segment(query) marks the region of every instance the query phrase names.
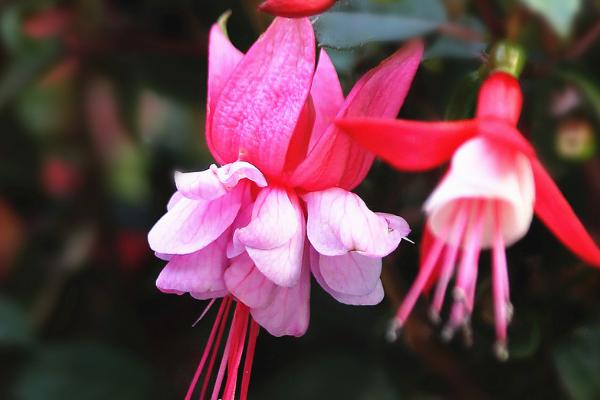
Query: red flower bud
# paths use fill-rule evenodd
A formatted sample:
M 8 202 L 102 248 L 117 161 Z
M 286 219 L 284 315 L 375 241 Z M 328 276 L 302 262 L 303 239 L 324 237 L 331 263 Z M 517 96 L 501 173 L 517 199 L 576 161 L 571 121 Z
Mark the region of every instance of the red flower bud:
M 267 0 L 259 5 L 259 9 L 264 12 L 274 15 L 291 18 L 305 17 L 321 13 L 334 5 L 335 0 Z

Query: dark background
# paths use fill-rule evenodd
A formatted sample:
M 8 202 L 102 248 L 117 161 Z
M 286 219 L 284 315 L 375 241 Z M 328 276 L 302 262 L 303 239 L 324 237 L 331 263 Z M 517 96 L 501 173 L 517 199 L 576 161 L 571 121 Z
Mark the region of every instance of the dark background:
M 189 297 L 161 294 L 153 285 L 163 262 L 153 257 L 146 244 L 146 233 L 162 212 L 173 189 L 173 170 L 202 170 L 212 162 L 203 139 L 208 29 L 225 10 L 232 9 L 228 33 L 237 46 L 245 51 L 270 21 L 256 11 L 257 1 L 147 0 L 4 1 L 0 3 L 0 399 L 178 399 L 185 394 L 214 317 L 214 310 L 194 328 L 190 327 L 205 305 Z M 259 338 L 249 397 L 256 399 L 349 399 L 364 400 L 473 398 L 490 399 L 600 399 L 600 273 L 578 261 L 536 220 L 527 236 L 508 251 L 511 292 L 516 312 L 510 331 L 510 360 L 502 363 L 493 356 L 493 325 L 487 252 L 482 256 L 474 321 L 474 345 L 467 349 L 459 338 L 447 345 L 439 339 L 439 328 L 427 322 L 425 301 L 419 303 L 400 340 L 392 345 L 384 340 L 387 323 L 418 268 L 418 247 L 405 244 L 385 261 L 384 276 L 387 298 L 380 306 L 362 308 L 339 305 L 313 283 L 311 297 L 311 326 L 304 338 L 273 338 L 263 331 Z M 508 38 L 522 44 L 529 58 L 521 80 L 526 102 L 519 127 L 534 144 L 578 214 L 597 240 L 600 229 L 600 165 L 597 148 L 600 107 L 600 1 L 582 0 L 518 1 L 416 0 L 342 1 L 337 9 L 355 13 L 361 26 L 349 24 L 345 14 L 320 16 L 315 25 L 321 42 L 328 46 L 346 90 L 366 71 L 411 37 L 424 36 L 428 51 L 401 114 L 405 118 L 432 120 L 470 117 L 485 50 L 499 39 Z M 419 208 L 444 171 L 415 175 L 398 173 L 378 161 L 358 190 L 371 209 L 404 215 L 413 228 L 412 239 L 418 242 L 424 220 Z

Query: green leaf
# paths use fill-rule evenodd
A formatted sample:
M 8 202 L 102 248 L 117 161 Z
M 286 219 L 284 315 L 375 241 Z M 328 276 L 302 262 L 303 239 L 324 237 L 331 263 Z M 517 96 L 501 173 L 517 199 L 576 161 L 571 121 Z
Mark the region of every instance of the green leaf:
M 12 347 L 15 346 L 27 346 L 33 343 L 34 339 L 34 335 L 25 311 L 17 304 L 5 298 L 0 297 L 0 346 Z
M 522 4 L 543 17 L 551 26 L 560 37 L 567 37 L 571 32 L 574 19 L 581 7 L 581 0 L 520 0 Z
M 21 54 L 17 56 L 7 68 L 2 73 L 0 80 L 0 109 L 11 101 L 31 83 L 40 77 L 41 73 L 57 61 L 61 53 L 61 47 L 56 43 L 46 42 L 39 45 L 29 48 Z
M 464 76 L 453 91 L 445 111 L 445 120 L 456 120 L 465 119 L 473 117 L 474 113 L 478 90 L 482 80 L 481 73 L 478 71 L 474 71 Z
M 566 341 L 559 346 L 554 351 L 554 361 L 561 380 L 571 396 L 575 399 L 582 400 L 600 398 L 600 381 L 597 376 L 600 370 L 600 326 L 595 325 L 579 329 Z
M 87 400 L 125 400 L 148 399 L 152 393 L 151 380 L 147 368 L 130 355 L 124 354 L 104 345 L 89 343 L 80 343 L 55 346 L 44 348 L 39 352 L 19 377 L 14 388 L 14 398 L 20 400 L 35 400 L 39 399 L 52 400 L 72 399 Z
M 373 14 L 369 13 L 334 12 L 321 15 L 315 22 L 315 28 L 319 42 L 323 46 L 337 48 L 351 48 L 373 42 L 380 42 L 401 41 L 419 36 L 436 30 L 440 25 L 440 21 L 422 19 L 409 16 Z

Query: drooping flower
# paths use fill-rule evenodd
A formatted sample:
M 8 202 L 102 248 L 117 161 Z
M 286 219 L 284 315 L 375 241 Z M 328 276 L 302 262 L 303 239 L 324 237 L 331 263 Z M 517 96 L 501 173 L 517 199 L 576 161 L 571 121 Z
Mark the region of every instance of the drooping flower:
M 213 165 L 205 171 L 175 174 L 176 190 L 167 207 L 168 211 L 149 232 L 149 243 L 158 256 L 169 261 L 157 279 L 157 288 L 166 293 L 188 293 L 200 300 L 223 298 L 214 327 L 188 393 L 189 398 L 201 373 L 205 376 L 201 397 L 205 395 L 231 307 L 237 303 L 211 397 L 218 397 L 227 372 L 222 399 L 232 399 L 236 392 L 238 370 L 247 340 L 247 352 L 239 398 L 246 399 L 250 369 L 259 325 L 275 336 L 304 334 L 309 324 L 309 290 L 311 273 L 325 290 L 340 302 L 355 305 L 372 305 L 382 301 L 383 290 L 380 280 L 381 258 L 393 251 L 409 232 L 407 223 L 400 217 L 370 211 L 362 200 L 350 191 L 364 179 L 374 157 L 340 132 L 333 122 L 336 117 L 351 116 L 393 117 L 398 113 L 420 60 L 422 46 L 417 42 L 407 45 L 364 76 L 344 99 L 335 69 L 324 50 L 315 69 L 315 42 L 312 27 L 308 19 L 277 19 L 244 55 L 230 43 L 220 25 L 213 26 L 210 37 L 206 138 L 210 151 L 221 166 Z
M 338 125 L 357 141 L 401 170 L 418 171 L 429 169 L 450 161 L 449 170 L 424 205 L 427 221 L 422 246 L 422 259 L 419 273 L 395 317 L 394 328 L 400 328 L 408 317 L 419 295 L 436 285 L 432 300 L 431 313 L 434 320 L 439 319 L 449 281 L 455 275 L 454 299 L 445 333 L 449 337 L 458 327 L 469 329 L 470 315 L 473 309 L 479 256 L 482 249 L 492 249 L 492 281 L 497 342 L 495 348 L 500 359 L 507 357 L 507 325 L 511 319 L 512 309 L 509 297 L 509 282 L 505 249 L 523 237 L 529 229 L 534 213 L 538 216 L 565 246 L 586 262 L 600 267 L 600 251 L 536 156 L 533 149 L 516 128 L 522 105 L 522 94 L 517 79 L 505 72 L 493 72 L 482 85 L 479 94 L 476 117 L 469 120 L 445 122 L 426 122 L 364 118 L 351 118 L 337 121 Z
M 260 10 L 267 13 L 278 16 L 291 18 L 306 17 L 321 13 L 334 5 L 337 0 L 266 0 L 258 6 Z

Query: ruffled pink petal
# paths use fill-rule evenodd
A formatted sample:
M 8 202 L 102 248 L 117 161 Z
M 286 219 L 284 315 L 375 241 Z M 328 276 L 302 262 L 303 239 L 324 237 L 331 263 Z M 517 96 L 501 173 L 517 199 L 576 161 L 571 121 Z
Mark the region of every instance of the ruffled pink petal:
M 211 127 L 212 118 L 217 100 L 222 90 L 233 71 L 243 57 L 242 53 L 232 45 L 218 23 L 211 28 L 209 41 L 208 74 L 208 93 L 206 123 L 206 136 L 207 144 L 212 154 L 219 163 L 223 164 L 225 159 L 217 152 L 212 142 Z
M 288 335 L 299 337 L 305 333 L 309 325 L 310 311 L 309 303 L 310 297 L 310 271 L 307 261 L 305 266 L 303 265 L 300 277 L 296 285 L 292 287 L 276 287 L 272 300 L 268 306 L 260 308 L 251 309 L 251 313 L 254 320 L 258 323 L 272 335 L 277 337 Z
M 342 255 L 352 251 L 365 255 L 375 257 L 384 257 L 393 251 L 407 233 L 407 224 L 399 217 L 386 214 L 378 215 L 369 210 L 363 201 L 355 194 L 336 187 L 325 191 L 307 193 L 303 197 L 307 204 L 308 215 L 307 234 L 312 245 L 320 254 L 331 256 Z
M 148 234 L 148 241 L 151 247 L 155 252 L 167 254 L 187 254 L 195 252 L 207 246 L 221 235 L 233 222 L 240 208 L 246 188 L 240 187 L 224 196 L 212 201 L 196 200 L 185 198 L 180 199 L 154 226 Z
M 226 233 L 209 245 L 198 251 L 190 254 L 180 255 L 174 255 L 160 273 L 156 283 L 157 288 L 166 293 L 174 293 L 178 294 L 189 293 L 193 293 L 197 296 L 203 297 L 226 292 L 225 282 L 223 276 L 227 261 L 224 250 L 226 243 L 230 236 Z
M 532 164 L 535 182 L 536 194 L 535 210 L 536 214 L 559 240 L 576 255 L 586 262 L 596 267 L 600 267 L 600 249 L 586 230 L 552 179 L 538 160 L 534 159 Z
M 180 193 L 176 191 L 171 197 L 168 202 L 167 205 L 167 211 L 168 211 L 174 207 L 176 203 L 184 197 L 181 193 Z
M 252 219 L 252 214 L 254 206 L 254 202 L 247 204 L 243 206 L 237 216 L 232 225 L 232 227 L 234 234 L 231 241 L 230 240 L 227 246 L 227 257 L 231 259 L 236 257 L 240 255 L 246 251 L 244 244 L 239 240 L 239 234 L 237 230 L 246 226 L 249 225 Z
M 237 66 L 222 90 L 215 108 L 210 133 L 210 140 L 216 150 L 227 163 L 240 159 L 250 162 L 268 176 L 278 176 L 284 168 L 287 149 L 310 90 L 315 62 L 315 41 L 312 27 L 308 19 L 291 19 L 277 18 L 256 42 Z
M 369 293 L 365 295 L 352 295 L 345 293 L 338 292 L 330 287 L 322 276 L 320 268 L 320 259 L 331 257 L 321 255 L 311 248 L 311 270 L 315 278 L 321 287 L 335 299 L 343 304 L 354 305 L 374 305 L 380 303 L 384 296 L 384 291 L 380 279 L 378 279 L 374 289 Z M 334 256 L 332 258 L 341 257 L 339 256 Z
M 245 254 L 232 261 L 231 265 L 225 272 L 224 279 L 228 290 L 240 301 L 250 308 L 261 308 L 269 305 L 273 298 L 277 286 L 264 276 L 255 266 L 253 261 Z
M 411 42 L 364 76 L 354 87 L 340 110 L 337 114 L 337 118 L 350 117 L 373 117 L 392 118 L 396 116 L 405 98 L 421 58 L 423 47 L 420 42 Z M 359 184 L 364 178 L 373 161 L 373 155 L 354 142 L 338 128 L 333 123 L 320 138 L 309 148 L 306 160 L 298 166 L 292 178 L 292 184 L 312 191 L 334 186 L 339 186 L 349 190 Z
M 240 180 L 245 179 L 252 181 L 260 187 L 264 187 L 268 185 L 261 172 L 251 164 L 239 161 L 219 167 L 213 164 L 206 170 L 198 172 L 183 173 L 179 172 L 175 172 L 175 182 L 179 193 L 188 198 L 193 199 L 213 200 L 224 195 L 238 184 Z
M 354 252 L 350 252 L 343 255 L 337 256 L 326 256 L 320 255 L 319 260 L 319 268 L 322 276 L 326 284 L 332 289 L 338 292 L 356 296 L 366 295 L 372 292 L 375 288 L 379 280 L 381 273 L 381 258 L 375 257 L 368 257 Z
M 281 188 L 269 188 L 262 189 L 257 198 L 253 210 L 252 220 L 249 225 L 236 231 L 234 240 L 238 240 L 245 246 L 246 250 L 255 263 L 257 268 L 268 278 L 277 285 L 288 287 L 295 285 L 300 277 L 305 231 L 303 212 L 296 196 Z

